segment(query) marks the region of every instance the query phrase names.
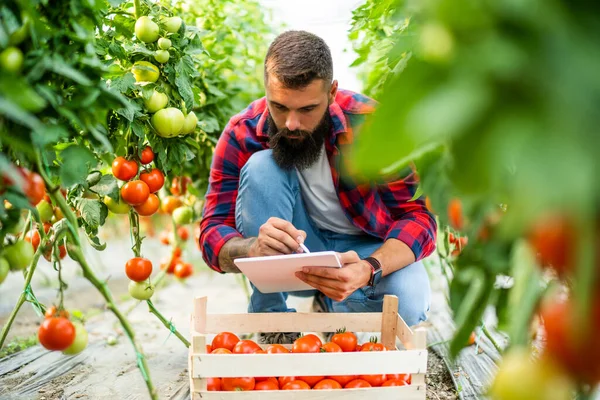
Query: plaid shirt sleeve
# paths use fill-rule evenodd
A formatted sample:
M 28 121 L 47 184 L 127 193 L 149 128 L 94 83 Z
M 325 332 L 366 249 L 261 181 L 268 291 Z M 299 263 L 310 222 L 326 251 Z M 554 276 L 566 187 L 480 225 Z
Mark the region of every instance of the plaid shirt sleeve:
M 243 237 L 235 228 L 235 207 L 238 191 L 240 171 L 248 157 L 242 149 L 234 131 L 240 127 L 233 126 L 230 121 L 221 135 L 216 145 L 212 161 L 209 179 L 209 183 L 204 206 L 203 217 L 200 223 L 200 236 L 199 243 L 204 259 L 208 266 L 218 272 L 223 272 L 219 266 L 218 257 L 220 250 L 227 241 L 234 237 Z
M 378 189 L 381 197 L 391 214 L 394 221 L 388 230 L 385 239 L 392 238 L 398 239 L 407 245 L 413 252 L 416 260 L 424 259 L 434 251 L 436 243 L 437 225 L 435 218 L 427 209 L 423 197 L 410 201 L 414 197 L 418 184 L 418 178 L 413 172 L 404 178 L 391 182 L 379 185 Z

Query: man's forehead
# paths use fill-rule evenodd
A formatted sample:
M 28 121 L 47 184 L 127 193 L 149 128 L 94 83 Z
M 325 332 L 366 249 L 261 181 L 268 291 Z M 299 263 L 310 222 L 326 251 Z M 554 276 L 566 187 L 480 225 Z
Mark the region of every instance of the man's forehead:
M 270 75 L 267 81 L 266 92 L 268 100 L 285 106 L 289 108 L 301 108 L 310 105 L 318 104 L 322 102 L 326 96 L 327 92 L 323 89 L 324 81 L 319 79 L 314 80 L 308 85 L 302 88 L 292 89 L 285 86 L 277 77 Z

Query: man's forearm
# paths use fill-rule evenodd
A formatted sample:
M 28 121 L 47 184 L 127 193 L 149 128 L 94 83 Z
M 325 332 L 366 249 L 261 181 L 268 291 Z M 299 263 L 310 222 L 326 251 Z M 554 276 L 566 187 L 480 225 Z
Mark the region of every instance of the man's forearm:
M 378 260 L 382 264 L 383 276 L 390 274 L 415 262 L 415 256 L 410 247 L 400 240 L 391 238 L 386 240 L 382 246 L 371 255 Z
M 240 273 L 240 271 L 234 263 L 233 260 L 240 258 L 247 257 L 251 245 L 256 241 L 256 237 L 246 238 L 235 237 L 227 241 L 220 250 L 218 257 L 219 266 L 223 272 L 230 273 Z

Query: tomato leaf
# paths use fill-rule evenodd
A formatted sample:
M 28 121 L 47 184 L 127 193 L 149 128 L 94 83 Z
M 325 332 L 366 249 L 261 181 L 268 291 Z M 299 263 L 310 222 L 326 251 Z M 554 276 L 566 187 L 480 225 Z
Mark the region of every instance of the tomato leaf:
M 82 198 L 78 201 L 76 205 L 78 210 L 81 214 L 82 219 L 86 224 L 92 228 L 97 228 L 102 225 L 103 225 L 108 214 L 108 209 L 106 205 L 100 201 L 91 199 Z
M 95 164 L 96 160 L 92 152 L 88 149 L 79 145 L 72 145 L 63 150 L 60 155 L 62 162 L 60 169 L 60 177 L 64 186 L 70 186 L 76 184 L 84 183 L 91 165 Z
M 108 196 L 117 202 L 119 199 L 119 190 L 117 181 L 112 174 L 106 174 L 102 176 L 97 184 L 89 188 L 92 191 L 96 193 L 101 196 Z
M 131 90 L 135 89 L 135 78 L 131 72 L 126 72 L 123 76 L 116 78 L 112 79 L 109 84 L 109 88 L 118 92 L 124 94 Z

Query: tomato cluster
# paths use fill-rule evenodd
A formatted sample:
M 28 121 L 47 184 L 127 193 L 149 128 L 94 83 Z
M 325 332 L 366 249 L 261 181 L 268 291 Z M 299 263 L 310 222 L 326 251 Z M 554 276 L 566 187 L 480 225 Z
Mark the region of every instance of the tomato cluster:
M 163 187 L 165 179 L 163 173 L 159 169 L 147 167 L 154 159 L 154 154 L 150 146 L 146 146 L 141 152 L 137 160 L 129 159 L 119 156 L 114 159 L 112 165 L 112 171 L 114 176 L 118 179 L 127 182 L 120 188 L 120 198 L 118 202 L 108 197 L 105 198 L 105 203 L 109 209 L 114 213 L 122 214 L 129 212 L 130 206 L 133 206 L 136 212 L 142 216 L 149 216 L 154 214 L 160 208 L 160 201 L 156 193 Z M 140 163 L 142 169 L 140 172 Z
M 255 377 L 217 378 L 208 378 L 208 391 L 215 391 L 285 390 L 310 390 L 362 388 L 386 386 L 398 386 L 411 385 L 411 374 L 388 374 L 385 375 L 305 376 Z M 230 332 L 222 332 L 216 335 L 211 344 L 207 346 L 207 352 L 211 354 L 275 354 L 369 351 L 386 351 L 385 347 L 374 339 L 360 346 L 355 334 L 341 329 L 325 345 L 315 334 L 307 334 L 295 340 L 290 349 L 280 344 L 270 344 L 264 349 L 252 340 L 240 340 L 238 336 Z
M 45 313 L 45 318 L 38 330 L 38 338 L 41 345 L 45 348 L 52 351 L 61 351 L 65 354 L 72 355 L 79 353 L 87 346 L 88 340 L 88 335 L 86 330 L 82 323 L 78 321 L 71 321 L 69 313 L 66 310 L 53 306 L 48 308 Z

